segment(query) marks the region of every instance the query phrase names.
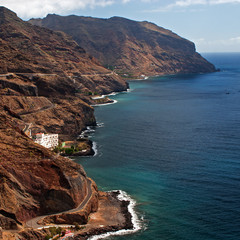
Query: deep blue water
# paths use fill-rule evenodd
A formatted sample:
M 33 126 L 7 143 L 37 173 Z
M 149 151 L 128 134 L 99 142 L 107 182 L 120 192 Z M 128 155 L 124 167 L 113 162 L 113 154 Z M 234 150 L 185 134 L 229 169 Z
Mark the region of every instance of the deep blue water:
M 144 229 L 135 234 L 111 238 L 115 239 L 194 240 L 240 240 L 240 54 L 203 54 L 206 58 L 216 65 L 222 71 L 217 73 L 158 77 L 142 81 L 130 81 L 131 93 L 122 93 L 114 97 L 119 103 L 112 105 L 96 107 L 95 112 L 98 123 L 103 123 L 102 127 L 97 128 L 91 139 L 97 143 L 98 153 L 96 157 L 81 158 L 76 161 L 83 165 L 88 175 L 94 179 L 101 190 L 122 189 L 132 196 L 137 202 L 136 210 L 139 217 L 143 217 Z

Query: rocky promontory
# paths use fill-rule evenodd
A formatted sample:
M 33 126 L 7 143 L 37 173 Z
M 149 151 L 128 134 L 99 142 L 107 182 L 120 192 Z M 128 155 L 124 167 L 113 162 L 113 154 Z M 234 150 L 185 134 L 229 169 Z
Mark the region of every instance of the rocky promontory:
M 113 17 L 108 19 L 104 19 L 71 15 L 72 16 L 61 16 L 54 14 L 49 14 L 46 18 L 40 19 L 31 19 L 29 22 L 36 25 L 46 27 L 53 30 L 63 31 L 73 37 L 73 39 L 91 55 L 98 59 L 100 63 L 127 78 L 144 78 L 144 76 L 185 73 L 203 73 L 215 71 L 215 67 L 196 52 L 195 44 L 179 36 L 171 31 L 158 26 L 149 22 L 139 22 L 119 17 Z

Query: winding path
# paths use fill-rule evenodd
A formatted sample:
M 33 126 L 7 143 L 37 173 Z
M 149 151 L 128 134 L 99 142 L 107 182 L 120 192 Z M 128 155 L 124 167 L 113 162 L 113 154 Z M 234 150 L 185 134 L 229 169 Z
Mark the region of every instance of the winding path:
M 57 213 L 53 214 L 46 215 L 40 216 L 37 217 L 27 221 L 25 225 L 26 227 L 36 229 L 42 228 L 46 227 L 46 226 L 38 224 L 39 221 L 44 218 L 48 216 L 53 216 L 65 213 L 72 213 L 77 212 L 83 209 L 90 199 L 92 195 L 92 188 L 91 190 L 92 183 L 90 179 L 87 179 L 87 193 L 84 199 L 79 205 L 78 207 L 73 209 Z M 59 226 L 61 225 L 54 224 L 50 226 Z
M 55 104 L 51 104 L 50 106 L 45 106 L 37 110 L 28 111 L 22 112 L 24 113 L 19 113 L 20 116 L 23 116 L 32 114 L 37 113 L 51 109 L 55 108 Z
M 108 73 L 100 73 L 86 74 L 82 74 L 80 75 L 84 77 L 93 76 L 104 76 L 117 75 L 115 72 L 112 72 Z

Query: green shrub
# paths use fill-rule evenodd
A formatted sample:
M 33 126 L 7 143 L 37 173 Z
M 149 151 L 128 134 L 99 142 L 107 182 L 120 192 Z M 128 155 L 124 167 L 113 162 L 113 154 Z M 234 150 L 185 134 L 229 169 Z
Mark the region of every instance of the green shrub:
M 74 152 L 74 148 L 65 148 L 65 153 L 68 155 L 72 155 Z
M 51 234 L 51 236 L 57 235 L 55 234 L 57 233 L 56 230 L 57 230 L 56 227 L 50 227 L 49 230 Z
M 60 235 L 62 231 L 62 228 L 60 227 L 59 226 L 56 230 L 56 234 L 59 234 Z
M 81 229 L 78 223 L 76 222 L 72 223 L 75 225 L 75 230 L 77 231 Z
M 48 240 L 52 237 L 50 235 L 46 235 L 48 236 L 44 236 L 46 237 L 43 239 Z

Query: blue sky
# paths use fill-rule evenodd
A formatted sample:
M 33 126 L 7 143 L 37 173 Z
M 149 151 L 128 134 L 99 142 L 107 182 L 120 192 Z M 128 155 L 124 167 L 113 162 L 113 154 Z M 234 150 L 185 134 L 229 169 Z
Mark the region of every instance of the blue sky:
M 1 5 L 9 8 L 17 13 L 19 17 L 25 20 L 32 18 L 44 17 L 49 13 L 55 13 L 61 15 L 68 15 L 72 14 L 84 16 L 89 16 L 107 18 L 114 16 L 120 16 L 139 21 L 147 20 L 165 28 L 169 29 L 181 36 L 190 40 L 196 44 L 197 51 L 202 52 L 240 52 L 240 0 L 1 0 Z

